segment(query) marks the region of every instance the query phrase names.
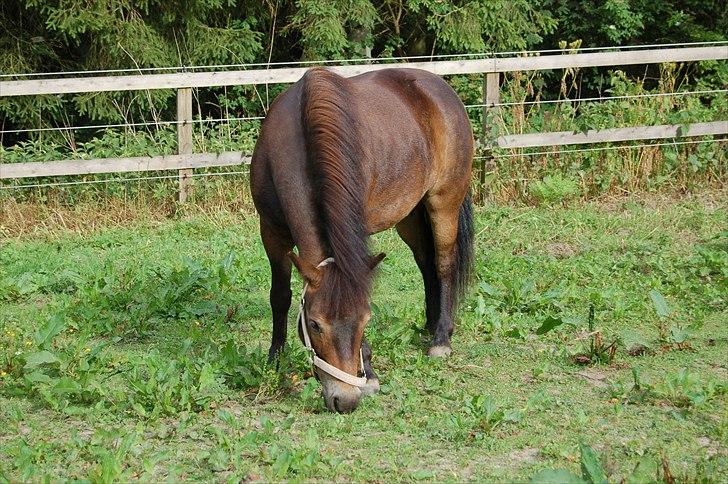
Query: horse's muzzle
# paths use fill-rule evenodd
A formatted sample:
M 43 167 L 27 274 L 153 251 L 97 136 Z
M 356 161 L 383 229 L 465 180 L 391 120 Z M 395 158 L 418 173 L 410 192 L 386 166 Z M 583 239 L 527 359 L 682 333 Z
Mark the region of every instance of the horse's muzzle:
M 362 397 L 362 391 L 357 387 L 343 383 L 327 375 L 323 375 L 321 379 L 324 401 L 327 409 L 333 412 L 344 413 L 349 413 L 357 408 Z

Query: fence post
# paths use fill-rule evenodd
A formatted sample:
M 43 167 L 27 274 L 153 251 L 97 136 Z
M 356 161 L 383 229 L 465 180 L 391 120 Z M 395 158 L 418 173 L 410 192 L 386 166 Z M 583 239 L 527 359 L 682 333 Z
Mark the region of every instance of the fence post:
M 483 188 L 485 184 L 486 170 L 494 164 L 492 153 L 492 144 L 495 140 L 491 140 L 489 135 L 490 129 L 489 121 L 492 123 L 499 109 L 500 95 L 500 73 L 487 73 L 485 76 L 483 90 L 483 114 L 482 137 L 483 155 L 479 174 L 480 194 L 479 198 L 481 202 L 484 200 Z
M 180 88 L 177 92 L 177 122 L 178 154 L 192 154 L 192 88 Z M 179 172 L 179 203 L 185 203 L 191 192 L 190 177 L 193 169 L 181 169 Z

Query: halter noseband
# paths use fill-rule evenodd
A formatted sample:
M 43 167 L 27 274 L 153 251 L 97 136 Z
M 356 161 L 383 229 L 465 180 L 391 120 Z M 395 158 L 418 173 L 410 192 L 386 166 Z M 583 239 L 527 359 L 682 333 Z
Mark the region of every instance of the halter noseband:
M 308 282 L 304 286 L 299 307 L 298 319 L 298 324 L 302 332 L 306 349 L 310 352 L 312 365 L 318 368 L 322 371 L 339 380 L 350 385 L 358 387 L 364 387 L 367 382 L 366 376 L 360 377 L 352 375 L 339 369 L 318 357 L 311 343 L 306 323 L 305 298 Z M 327 258 L 317 265 L 317 269 L 323 267 L 330 263 L 334 262 L 334 258 Z M 360 347 L 360 369 L 363 374 L 364 366 L 362 351 Z

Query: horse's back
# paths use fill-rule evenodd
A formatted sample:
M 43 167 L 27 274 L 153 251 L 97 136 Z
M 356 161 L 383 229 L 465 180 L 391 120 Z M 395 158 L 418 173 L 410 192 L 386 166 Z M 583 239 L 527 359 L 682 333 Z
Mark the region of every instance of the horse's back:
M 440 77 L 420 69 L 386 69 L 350 78 L 358 93 L 357 104 L 369 155 L 366 164 L 370 173 L 370 206 L 368 216 L 371 232 L 377 232 L 388 228 L 405 216 L 428 194 L 446 192 L 456 199 L 463 199 L 470 183 L 473 152 L 472 130 L 463 103 L 450 86 Z
M 350 98 L 347 107 L 357 119 L 357 133 L 349 134 L 357 137 L 362 150 L 361 166 L 367 189 L 366 217 L 370 232 L 377 232 L 391 226 L 409 213 L 429 191 L 443 189 L 448 186 L 463 197 L 470 179 L 473 150 L 472 131 L 461 100 L 448 84 L 438 76 L 420 69 L 395 68 L 371 72 L 342 80 Z M 304 181 L 307 177 L 306 140 L 302 125 L 302 95 L 305 83 L 315 81 L 318 77 L 335 76 L 331 72 L 316 68 L 311 70 L 299 81 L 279 96 L 272 105 L 263 124 L 253 157 L 251 169 L 251 181 L 254 200 L 261 216 L 283 225 L 292 220 L 284 215 L 292 210 L 308 212 L 314 210 L 312 184 Z M 314 213 L 300 213 L 304 220 Z
M 469 178 L 469 166 L 472 162 L 473 150 L 472 129 L 462 101 L 448 84 L 439 76 L 420 69 L 400 68 L 372 72 L 351 78 L 354 84 L 359 86 L 360 94 L 360 102 L 368 116 L 372 117 L 372 122 L 379 131 L 398 136 L 405 146 L 419 141 L 419 148 L 423 153 L 427 167 L 437 173 L 444 167 L 448 173 L 458 172 L 457 167 L 467 168 Z M 372 104 L 378 100 L 378 109 L 371 109 Z M 400 153 L 404 157 L 412 155 L 405 151 Z M 372 140 L 376 145 L 378 140 Z

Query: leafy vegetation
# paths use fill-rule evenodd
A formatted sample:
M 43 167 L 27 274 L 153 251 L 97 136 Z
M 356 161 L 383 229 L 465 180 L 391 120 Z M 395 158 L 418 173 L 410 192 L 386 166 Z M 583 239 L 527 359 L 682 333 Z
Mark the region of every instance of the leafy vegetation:
M 5 223 L 0 254 L 0 421 L 0 480 L 85 479 L 104 482 L 133 480 L 352 479 L 510 480 L 548 482 L 720 481 L 728 470 L 725 442 L 728 392 L 725 276 L 728 270 L 726 191 L 704 191 L 680 201 L 660 196 L 538 207 L 493 206 L 477 208 L 476 279 L 460 313 L 452 357 L 444 361 L 427 359 L 421 278 L 408 250 L 392 231 L 374 237 L 374 249 L 388 252 L 373 294 L 373 317 L 367 329 L 382 390 L 347 417 L 325 412 L 304 352 L 291 329 L 288 346 L 278 366 L 265 364 L 269 339 L 268 268 L 250 207 L 242 211 L 214 211 L 192 205 L 171 218 L 150 208 L 133 220 L 113 221 L 94 204 L 49 208 L 46 217 L 25 228 Z M 585 353 L 595 360 L 584 366 L 574 359 Z M 97 213 L 103 224 L 90 224 Z M 602 351 L 594 338 L 602 334 Z
M 209 66 L 245 63 L 422 55 L 562 48 L 569 52 L 592 46 L 726 40 L 726 17 L 720 2 L 662 2 L 658 4 L 619 0 L 573 4 L 559 0 L 538 1 L 472 0 L 465 2 L 434 0 L 319 0 L 244 2 L 201 0 L 179 2 L 102 0 L 91 3 L 50 0 L 12 0 L 0 5 L 0 24 L 6 34 L 0 37 L 0 70 L 4 73 L 122 69 L 162 69 L 178 66 Z M 578 102 L 575 98 L 721 90 L 728 84 L 727 63 L 718 61 L 625 68 L 573 69 L 533 73 L 513 72 L 503 77 L 502 101 L 509 104 L 482 120 L 482 75 L 454 76 L 448 79 L 467 105 L 476 136 L 483 148 L 500 134 L 546 131 L 581 131 L 614 127 L 724 120 L 728 115 L 728 104 L 723 93 L 618 99 L 602 102 Z M 726 180 L 726 144 L 708 137 L 695 144 L 597 146 L 588 151 L 546 149 L 498 150 L 477 163 L 476 198 L 551 204 L 606 194 L 661 189 L 687 191 Z M 0 98 L 2 129 L 0 157 L 4 163 L 64 159 L 172 154 L 176 148 L 174 125 L 165 124 L 175 119 L 174 90 Z M 194 95 L 195 151 L 252 150 L 260 125 L 256 118 L 221 123 L 217 119 L 262 117 L 284 85 L 196 89 Z M 140 198 L 158 204 L 173 196 L 174 184 L 170 179 L 67 187 L 61 190 L 2 190 L 0 198 L 55 200 L 68 205 L 88 198 Z M 241 181 L 217 175 L 220 170 L 211 170 L 219 179 L 204 178 L 197 191 L 197 202 L 211 198 L 232 200 Z M 53 129 L 109 123 L 127 125 L 108 129 Z M 129 175 L 98 175 L 81 181 L 135 178 Z M 152 177 L 170 176 L 169 172 L 147 174 Z M 53 181 L 78 182 L 79 177 Z

